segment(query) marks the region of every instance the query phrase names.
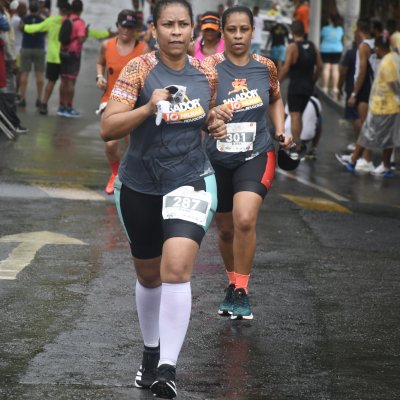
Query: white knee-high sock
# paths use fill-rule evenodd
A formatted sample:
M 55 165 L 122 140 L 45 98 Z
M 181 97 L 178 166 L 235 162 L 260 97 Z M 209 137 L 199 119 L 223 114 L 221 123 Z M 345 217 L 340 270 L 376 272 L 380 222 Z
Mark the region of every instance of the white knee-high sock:
M 136 291 L 135 295 L 137 311 L 141 330 L 145 346 L 152 347 L 157 347 L 159 343 L 159 316 L 162 287 L 160 286 L 156 288 L 146 288 L 136 281 Z
M 176 365 L 177 361 L 188 327 L 190 318 L 192 298 L 191 293 L 191 286 L 190 282 L 173 284 L 163 283 L 162 288 L 159 322 L 160 336 L 160 358 L 159 365 L 164 364 Z

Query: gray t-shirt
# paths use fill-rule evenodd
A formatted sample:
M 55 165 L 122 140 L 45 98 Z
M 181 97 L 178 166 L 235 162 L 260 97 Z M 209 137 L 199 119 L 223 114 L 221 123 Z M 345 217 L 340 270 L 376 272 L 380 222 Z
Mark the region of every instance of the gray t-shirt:
M 170 105 L 164 114 L 160 125 L 156 126 L 156 115 L 149 117 L 139 126 L 131 132 L 129 147 L 123 157 L 118 174 L 122 183 L 133 190 L 146 194 L 163 195 L 183 185 L 188 184 L 213 173 L 211 165 L 201 142 L 201 134 L 200 127 L 204 124 L 209 108 L 209 104 L 213 99 L 216 83 L 216 72 L 212 68 L 200 65 L 199 61 L 188 55 L 184 69 L 177 71 L 169 68 L 162 62 L 157 53 L 153 52 L 138 57 L 130 61 L 122 71 L 111 93 L 110 99 L 127 104 L 134 108 L 140 107 L 148 102 L 155 89 L 164 88 L 172 85 L 179 88 L 181 95 L 174 104 Z
M 212 163 L 218 164 L 230 168 L 234 168 L 246 161 L 272 149 L 273 145 L 272 139 L 268 131 L 266 114 L 269 102 L 273 101 L 280 97 L 280 88 L 275 65 L 271 60 L 255 54 L 251 55 L 249 62 L 244 66 L 238 66 L 232 63 L 222 52 L 204 59 L 203 65 L 216 68 L 217 72 L 218 82 L 216 105 L 226 104 L 233 112 L 233 118 L 228 125 L 228 133 L 232 123 L 232 134 L 228 136 L 228 142 L 219 142 L 208 136 L 206 143 L 206 149 Z M 236 142 L 232 147 L 232 140 Z M 249 138 L 253 137 L 254 141 Z

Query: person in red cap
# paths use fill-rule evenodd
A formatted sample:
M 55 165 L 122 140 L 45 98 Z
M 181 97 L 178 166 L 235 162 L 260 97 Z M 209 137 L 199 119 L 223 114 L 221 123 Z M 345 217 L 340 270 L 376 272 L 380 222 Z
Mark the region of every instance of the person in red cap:
M 142 25 L 141 15 L 134 11 L 126 9 L 121 11 L 118 16 L 116 26 L 117 24 L 118 35 L 102 44 L 96 67 L 97 75 L 96 80 L 97 86 L 100 90 L 104 90 L 99 110 L 99 114 L 105 109 L 108 100 L 115 83 L 123 67 L 132 59 L 149 51 L 148 44 L 138 39 Z M 110 195 L 114 193 L 114 182 L 118 172 L 121 156 L 121 151 L 119 145 L 119 140 L 113 140 L 105 143 L 105 154 L 111 170 L 111 175 L 104 191 Z M 128 142 L 128 136 L 126 142 Z

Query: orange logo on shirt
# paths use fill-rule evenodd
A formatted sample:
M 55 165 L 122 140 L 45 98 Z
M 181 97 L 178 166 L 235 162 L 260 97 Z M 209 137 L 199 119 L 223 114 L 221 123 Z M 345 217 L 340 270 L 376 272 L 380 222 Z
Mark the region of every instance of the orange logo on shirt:
M 248 87 L 247 86 L 247 79 L 235 79 L 232 83 L 232 85 L 234 89 L 228 92 L 228 96 L 229 95 L 233 93 L 249 91 Z
M 247 110 L 260 107 L 264 104 L 261 98 L 258 94 L 258 89 L 248 89 L 247 79 L 243 78 L 238 78 L 240 79 L 235 79 L 232 83 L 233 89 L 228 92 L 228 98 L 223 100 L 223 103 L 230 109 L 234 112 Z

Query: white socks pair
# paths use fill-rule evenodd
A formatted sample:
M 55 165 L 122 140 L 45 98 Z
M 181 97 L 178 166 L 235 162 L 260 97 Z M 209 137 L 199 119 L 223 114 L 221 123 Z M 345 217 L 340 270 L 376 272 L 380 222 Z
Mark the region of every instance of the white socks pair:
M 159 287 L 150 289 L 143 287 L 137 280 L 136 285 L 136 303 L 140 326 L 145 346 L 150 347 L 157 347 L 160 340 L 160 360 L 159 365 L 164 364 L 176 365 L 177 361 L 188 327 L 190 318 L 192 298 L 191 293 L 191 286 L 190 282 L 174 284 L 164 283 Z

